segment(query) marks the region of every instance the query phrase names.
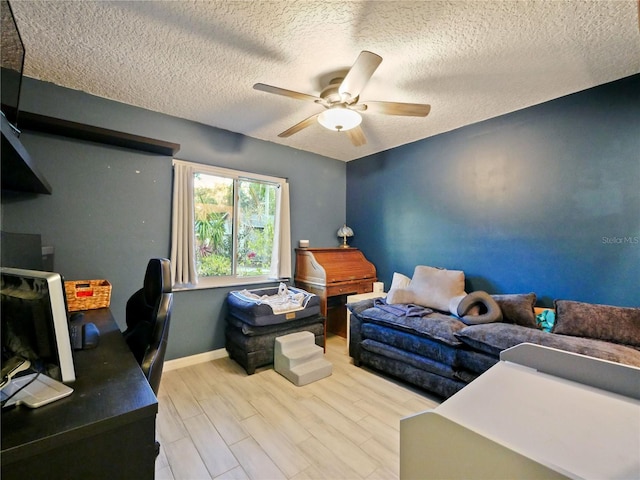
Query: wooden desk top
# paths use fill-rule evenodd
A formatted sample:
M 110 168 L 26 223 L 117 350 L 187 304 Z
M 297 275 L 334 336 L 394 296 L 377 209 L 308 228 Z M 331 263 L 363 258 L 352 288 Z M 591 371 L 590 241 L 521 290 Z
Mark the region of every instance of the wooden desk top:
M 1 462 L 3 466 L 24 458 L 30 457 L 46 451 L 149 416 L 155 416 L 158 410 L 157 399 L 124 340 L 121 333 L 108 308 L 86 311 L 84 322 L 94 322 L 100 331 L 100 344 L 94 349 L 73 352 L 77 380 L 70 385 L 75 391 L 68 397 L 36 409 L 19 406 L 1 413 Z

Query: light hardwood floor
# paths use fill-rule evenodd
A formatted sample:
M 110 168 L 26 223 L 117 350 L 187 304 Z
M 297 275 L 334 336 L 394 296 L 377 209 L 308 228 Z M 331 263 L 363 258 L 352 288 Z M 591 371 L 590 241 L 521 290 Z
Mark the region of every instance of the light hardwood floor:
M 436 399 L 364 369 L 353 366 L 347 353 L 345 338 L 330 336 L 327 342 L 326 358 L 333 364 L 332 376 L 298 388 L 271 368 L 264 368 L 249 376 L 235 361 L 225 358 L 163 373 L 158 399 L 157 436 L 162 449 L 156 461 L 156 479 L 295 479 L 394 479 L 399 477 L 399 420 L 404 416 L 435 407 L 439 403 Z

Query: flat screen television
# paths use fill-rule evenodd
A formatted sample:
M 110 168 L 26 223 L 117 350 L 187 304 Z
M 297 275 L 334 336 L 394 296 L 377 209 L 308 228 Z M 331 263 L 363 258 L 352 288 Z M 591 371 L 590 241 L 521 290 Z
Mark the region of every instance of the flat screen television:
M 0 36 L 1 40 L 1 70 L 0 81 L 1 85 L 0 96 L 1 109 L 3 114 L 14 127 L 18 126 L 18 116 L 20 95 L 24 65 L 25 53 L 25 49 L 10 5 L 7 0 L 0 0 L 1 22 Z
M 66 383 L 72 382 L 76 379 L 69 330 L 69 325 L 63 279 L 58 273 L 2 267 L 0 271 L 2 358 L 3 363 L 13 356 L 19 356 L 30 361 L 35 370 L 56 380 Z

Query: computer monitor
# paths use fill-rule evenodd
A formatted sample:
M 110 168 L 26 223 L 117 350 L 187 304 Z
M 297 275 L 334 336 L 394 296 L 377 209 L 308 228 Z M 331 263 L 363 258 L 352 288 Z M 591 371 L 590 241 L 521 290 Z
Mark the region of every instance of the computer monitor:
M 1 275 L 0 288 L 1 304 L 2 362 L 13 356 L 19 356 L 29 360 L 35 369 L 56 380 L 66 383 L 73 382 L 76 378 L 69 332 L 69 328 L 63 279 L 59 273 L 2 267 L 0 271 Z

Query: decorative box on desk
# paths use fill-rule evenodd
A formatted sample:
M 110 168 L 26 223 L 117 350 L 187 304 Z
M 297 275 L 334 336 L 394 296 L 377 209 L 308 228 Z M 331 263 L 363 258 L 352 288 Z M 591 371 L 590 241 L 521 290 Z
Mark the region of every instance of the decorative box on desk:
M 104 308 L 108 308 L 110 305 L 112 287 L 108 280 L 100 279 L 98 280 L 85 280 L 65 281 L 64 284 L 68 311 L 73 312 Z
M 295 281 L 296 286 L 314 294 L 320 297 L 321 314 L 327 318 L 327 330 L 343 337 L 347 337 L 346 319 L 346 295 L 368 293 L 373 291 L 373 282 L 377 281 L 375 266 L 365 258 L 361 251 L 355 248 L 297 248 L 296 252 Z

